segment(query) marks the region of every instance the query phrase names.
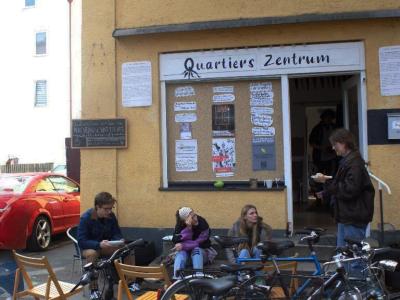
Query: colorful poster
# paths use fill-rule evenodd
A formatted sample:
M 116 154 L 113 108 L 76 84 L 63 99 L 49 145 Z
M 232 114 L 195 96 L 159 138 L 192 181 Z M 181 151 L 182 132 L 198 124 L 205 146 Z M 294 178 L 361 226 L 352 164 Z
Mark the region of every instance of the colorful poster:
M 236 162 L 235 143 L 235 138 L 217 138 L 212 140 L 212 165 L 213 171 L 217 177 L 227 177 L 234 176 Z
M 191 140 L 175 140 L 175 166 L 176 172 L 194 172 L 198 170 L 198 151 L 197 142 L 196 138 Z
M 253 171 L 270 170 L 276 170 L 276 164 L 275 141 L 275 137 L 253 137 L 252 144 L 252 161 Z

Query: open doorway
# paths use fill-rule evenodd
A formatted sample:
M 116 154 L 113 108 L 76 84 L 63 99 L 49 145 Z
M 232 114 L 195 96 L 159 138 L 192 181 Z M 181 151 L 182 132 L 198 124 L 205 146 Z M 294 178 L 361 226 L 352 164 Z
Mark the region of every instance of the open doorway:
M 292 78 L 289 81 L 291 121 L 293 204 L 293 213 L 294 229 L 299 229 L 306 226 L 323 227 L 332 232 L 336 231 L 335 223 L 331 215 L 329 200 L 318 200 L 315 193 L 322 190 L 322 186 L 314 183 L 310 176 L 318 172 L 326 174 L 330 172 L 334 175 L 339 160 L 334 153 L 329 151 L 330 145 L 328 138 L 331 131 L 339 127 L 344 127 L 350 129 L 358 140 L 359 132 L 359 89 L 352 83 L 357 82 L 357 75 L 331 75 L 329 76 L 319 76 Z M 313 136 L 310 142 L 310 135 Z

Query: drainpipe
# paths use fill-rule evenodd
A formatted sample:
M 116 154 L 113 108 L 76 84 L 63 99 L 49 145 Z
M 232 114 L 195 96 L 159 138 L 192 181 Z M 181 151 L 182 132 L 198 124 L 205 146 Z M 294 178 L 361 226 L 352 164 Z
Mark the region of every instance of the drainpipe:
M 72 15 L 72 10 L 71 8 L 73 0 L 67 0 L 69 4 L 69 31 L 69 126 L 71 131 L 72 117 L 72 22 L 71 13 Z M 72 136 L 70 131 L 70 137 Z

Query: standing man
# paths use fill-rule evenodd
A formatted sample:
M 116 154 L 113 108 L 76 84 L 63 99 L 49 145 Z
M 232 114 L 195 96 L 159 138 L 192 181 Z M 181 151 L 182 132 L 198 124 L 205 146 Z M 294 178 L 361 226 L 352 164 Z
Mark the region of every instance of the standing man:
M 78 228 L 77 237 L 79 246 L 82 250 L 82 255 L 86 258 L 88 262 L 93 262 L 102 256 L 111 256 L 114 251 L 115 251 L 125 243 L 116 217 L 112 210 L 116 201 L 110 193 L 106 192 L 100 192 L 95 197 L 94 204 L 94 208 L 90 208 L 86 212 L 82 214 Z M 97 282 L 93 281 L 90 284 L 91 293 L 89 299 L 98 299 L 99 295 L 97 284 Z M 132 283 L 130 286 L 130 290 L 134 291 L 139 289 L 138 283 Z M 126 264 L 132 264 L 133 260 L 131 256 L 127 256 L 124 261 Z M 120 246 L 114 246 L 109 243 L 111 241 L 116 241 L 118 240 L 122 241 Z
M 333 176 L 336 170 L 336 161 L 337 157 L 331 146 L 329 139 L 330 135 L 336 128 L 335 120 L 336 116 L 335 112 L 331 109 L 326 109 L 321 113 L 320 117 L 320 121 L 312 130 L 309 138 L 309 142 L 313 149 L 312 156 L 313 162 L 317 169 L 317 172 L 324 173 L 322 174 Z
M 321 198 L 330 199 L 334 207 L 334 217 L 337 223 L 337 246 L 345 246 L 344 238 L 349 237 L 357 239 L 361 239 L 365 238 L 366 230 L 368 223 L 372 221 L 374 210 L 374 202 L 375 190 L 370 178 L 363 159 L 360 154 L 356 149 L 354 137 L 348 130 L 342 128 L 334 131 L 331 135 L 329 139 L 337 155 L 342 157 L 339 163 L 338 170 L 333 180 L 329 180 L 326 175 L 319 173 L 314 180 L 324 184 L 324 191 L 316 194 Z
M 331 109 L 325 109 L 320 116 L 320 121 L 312 130 L 309 137 L 309 143 L 312 147 L 312 160 L 317 172 L 322 173 L 329 176 L 333 176 L 337 169 L 337 156 L 335 152 L 332 148 L 329 138 L 331 134 L 336 128 L 335 120 L 336 116 L 335 112 Z M 323 188 L 322 184 L 317 184 L 313 187 L 314 193 L 320 192 Z M 321 206 L 321 199 L 317 198 L 316 203 L 317 206 Z M 326 208 L 329 209 L 329 203 L 326 203 Z

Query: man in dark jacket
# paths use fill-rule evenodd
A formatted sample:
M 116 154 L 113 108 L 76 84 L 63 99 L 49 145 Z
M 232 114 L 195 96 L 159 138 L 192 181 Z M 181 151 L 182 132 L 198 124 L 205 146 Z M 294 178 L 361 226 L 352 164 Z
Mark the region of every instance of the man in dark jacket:
M 344 237 L 351 237 L 357 239 L 361 239 L 365 238 L 366 230 L 368 223 L 372 221 L 374 210 L 374 201 L 375 191 L 366 168 L 365 163 L 360 154 L 356 149 L 354 138 L 352 134 L 348 130 L 341 128 L 333 132 L 330 137 L 330 141 L 338 156 L 342 157 L 338 170 L 333 180 L 330 180 L 326 175 L 319 173 L 314 180 L 318 182 L 325 183 L 323 192 L 316 194 L 320 197 L 326 197 L 330 199 L 334 207 L 334 217 L 338 224 L 337 241 L 337 246 L 345 246 Z
M 116 217 L 112 210 L 116 201 L 109 192 L 100 192 L 95 196 L 94 207 L 87 210 L 81 217 L 77 233 L 78 244 L 82 250 L 82 255 L 86 258 L 88 262 L 94 262 L 99 256 L 109 256 L 125 243 Z M 91 291 L 91 299 L 96 299 L 99 293 L 97 287 L 97 282 L 92 281 L 90 285 Z M 133 261 L 129 255 L 124 261 L 126 263 L 131 264 Z M 135 282 L 131 288 L 135 290 L 139 289 L 138 285 Z M 120 245 L 116 245 L 116 241 L 120 241 Z

